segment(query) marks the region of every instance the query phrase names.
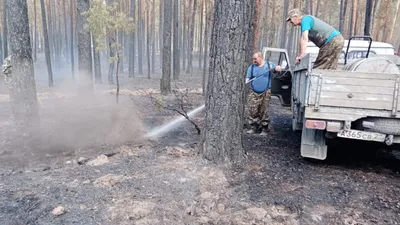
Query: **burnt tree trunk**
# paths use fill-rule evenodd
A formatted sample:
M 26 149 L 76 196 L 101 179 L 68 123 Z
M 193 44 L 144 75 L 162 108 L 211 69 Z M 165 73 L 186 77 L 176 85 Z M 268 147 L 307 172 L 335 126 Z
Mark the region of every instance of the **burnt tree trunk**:
M 8 2 L 7 15 L 8 29 L 10 40 L 10 50 L 11 54 L 5 61 L 3 67 L 3 71 L 5 75 L 5 80 L 8 85 L 12 111 L 15 123 L 18 125 L 23 127 L 31 125 L 39 118 L 39 115 L 33 64 L 32 55 L 32 49 L 30 39 L 30 35 L 27 2 L 26 0 L 13 0 Z
M 164 9 L 163 36 L 163 47 L 162 76 L 160 84 L 161 94 L 166 95 L 170 93 L 171 93 L 171 80 L 170 82 L 171 74 L 171 33 L 172 27 L 171 23 L 172 9 L 172 0 L 163 0 L 164 4 Z
M 53 78 L 51 58 L 50 51 L 50 46 L 48 33 L 47 24 L 47 20 L 45 8 L 44 0 L 40 0 L 41 6 L 42 21 L 42 25 L 44 40 L 44 48 L 46 61 L 48 74 L 48 83 L 49 87 L 52 87 L 53 85 Z
M 254 0 L 244 0 L 240 1 L 232 0 L 225 0 L 223 1 L 215 1 L 213 25 L 211 40 L 209 74 L 205 107 L 206 107 L 205 124 L 200 152 L 207 159 L 219 163 L 240 163 L 245 157 L 245 151 L 243 148 L 243 137 L 244 107 L 245 103 L 244 92 L 244 84 L 245 74 L 250 63 L 252 52 L 254 48 L 254 28 L 252 25 L 256 4 Z
M 88 89 L 93 89 L 92 65 L 91 44 L 91 39 L 90 32 L 85 29 L 85 25 L 87 20 L 88 19 L 81 14 L 90 8 L 89 0 L 77 0 L 77 20 L 78 42 L 78 61 L 79 79 L 82 86 Z
M 135 28 L 131 35 L 130 33 L 129 53 L 129 69 L 129 77 L 134 77 L 135 73 L 135 53 L 136 49 L 135 48 L 135 40 L 136 30 Z M 135 0 L 131 0 L 130 7 L 130 16 L 132 17 L 134 25 L 135 23 L 136 25 L 136 17 L 135 13 L 136 7 L 136 2 Z
M 174 11 L 173 20 L 173 68 L 173 79 L 175 80 L 179 80 L 180 76 L 180 55 L 179 36 L 179 2 L 178 0 L 174 0 L 173 13 Z

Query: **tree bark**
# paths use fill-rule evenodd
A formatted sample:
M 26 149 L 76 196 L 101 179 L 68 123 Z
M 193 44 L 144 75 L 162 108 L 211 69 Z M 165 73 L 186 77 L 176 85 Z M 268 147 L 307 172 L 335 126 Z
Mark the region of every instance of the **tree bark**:
M 8 28 L 7 19 L 7 15 L 8 1 L 10 0 L 3 0 L 3 38 L 3 54 L 4 60 L 8 55 Z
M 135 28 L 133 32 L 130 36 L 129 56 L 129 77 L 133 78 L 135 74 L 135 50 L 136 52 L 135 45 L 135 40 L 136 30 Z M 130 16 L 131 16 L 133 20 L 133 24 L 137 25 L 136 24 L 136 17 L 135 13 L 136 7 L 136 2 L 135 0 L 131 0 L 130 9 Z
M 200 152 L 206 159 L 219 163 L 241 163 L 245 157 L 245 152 L 243 148 L 243 138 L 244 106 L 245 102 L 244 95 L 244 76 L 250 63 L 252 52 L 254 48 L 254 28 L 252 25 L 256 5 L 254 0 L 226 0 L 222 1 L 215 1 L 213 27 L 211 39 L 209 76 L 207 90 L 205 108 L 206 106 L 205 124 Z
M 199 66 L 200 70 L 202 68 L 202 64 L 203 44 L 203 31 L 204 21 L 203 23 L 204 17 L 204 10 L 205 0 L 201 1 L 200 17 L 200 21 L 199 40 Z
M 34 9 L 33 7 L 34 15 L 34 23 L 33 40 L 33 59 L 35 63 L 37 60 L 37 14 L 36 10 L 37 2 L 38 1 L 34 0 L 33 5 L 34 3 Z
M 92 37 L 93 49 L 92 47 L 93 53 L 94 66 L 95 74 L 95 83 L 98 84 L 102 84 L 101 64 L 100 57 L 100 53 L 97 48 L 98 48 L 98 46 L 95 40 L 92 35 Z
M 173 32 L 173 79 L 175 80 L 179 80 L 180 74 L 180 55 L 179 36 L 179 2 L 178 0 L 174 0 L 174 10 L 173 8 L 174 13 L 173 20 L 174 20 L 173 27 L 174 25 Z
M 209 34 L 211 19 L 211 10 L 207 9 L 209 8 L 208 5 L 207 1 L 204 1 L 206 13 L 206 17 L 205 21 L 206 21 L 205 25 L 204 46 L 204 60 L 203 67 L 202 86 L 202 95 L 204 96 L 206 92 L 206 88 L 207 74 L 208 59 L 209 41 Z
M 289 0 L 284 0 L 284 5 L 283 20 L 281 32 L 281 36 L 280 45 L 281 48 L 285 48 L 287 32 L 287 24 L 286 20 L 288 12 L 289 4 Z
M 14 0 L 8 2 L 7 13 L 7 19 L 9 31 L 11 55 L 5 60 L 3 67 L 3 71 L 5 75 L 5 80 L 8 85 L 13 117 L 16 124 L 23 127 L 28 126 L 37 121 L 39 114 L 37 101 L 36 86 L 34 76 L 34 70 L 32 56 L 32 49 L 30 39 L 30 35 L 27 2 L 26 0 Z
M 52 87 L 53 85 L 53 77 L 52 66 L 50 51 L 50 46 L 48 33 L 47 24 L 47 20 L 45 8 L 44 0 L 40 0 L 41 6 L 42 21 L 42 25 L 44 40 L 44 48 L 46 61 L 48 74 L 48 83 L 49 87 Z
M 187 36 L 188 30 L 187 32 L 188 26 L 188 17 L 186 0 L 182 0 L 184 1 L 183 18 L 183 24 L 182 43 L 182 47 L 181 51 L 182 51 L 183 70 L 187 69 L 186 68 L 186 62 L 187 56 L 186 58 L 187 48 L 187 42 L 188 44 Z
M 353 21 L 352 26 L 352 34 L 355 35 L 356 35 L 356 28 L 357 12 L 358 0 L 353 0 L 353 5 L 352 10 L 353 8 L 352 18 L 353 16 L 352 21 Z
M 64 29 L 64 39 L 63 52 L 65 59 L 69 60 L 68 59 L 68 30 L 67 19 L 66 8 L 67 0 L 63 0 L 63 7 Z
M 366 0 L 366 6 L 365 17 L 364 32 L 364 36 L 369 36 L 371 35 L 370 32 L 371 19 L 372 7 L 372 0 Z
M 162 76 L 160 84 L 161 94 L 164 95 L 171 93 L 171 85 L 170 81 L 171 73 L 171 32 L 172 28 L 171 24 L 172 4 L 172 0 L 163 0 L 164 4 L 164 10 L 163 35 L 163 51 Z
M 193 64 L 192 66 L 193 59 L 193 55 L 194 39 L 194 35 L 195 17 L 197 5 L 197 0 L 193 0 L 193 8 L 191 8 L 190 28 L 190 29 L 188 49 L 188 63 L 186 71 L 187 74 L 191 74 L 193 69 Z
M 341 0 L 340 6 L 340 10 L 339 27 L 339 31 L 343 33 L 344 31 L 344 27 L 346 15 L 347 4 L 347 0 Z M 317 6 L 317 11 L 320 9 L 318 9 L 319 7 L 319 3 Z M 321 0 L 318 0 L 318 4 L 319 2 Z
M 138 0 L 138 21 L 136 28 L 137 28 L 138 42 L 138 72 L 141 76 L 143 73 L 143 48 L 144 44 L 143 42 L 145 41 L 142 36 L 144 26 L 143 28 L 142 3 L 143 0 Z
M 156 39 L 155 22 L 155 11 L 156 5 L 155 0 L 153 0 L 152 3 L 152 8 L 151 25 L 151 41 L 152 41 L 151 45 L 152 57 L 151 64 L 152 74 L 155 74 L 155 69 L 156 51 Z
M 319 15 L 320 1 L 321 0 L 317 0 L 317 3 L 315 12 L 315 16 L 318 17 Z
M 160 68 L 162 68 L 163 63 L 162 65 L 163 59 L 162 61 L 163 53 L 163 21 L 163 17 L 164 19 L 163 12 L 163 7 L 164 5 L 163 0 L 160 0 L 159 13 L 160 18 L 159 19 L 159 39 L 160 57 Z
M 259 51 L 258 46 L 259 33 L 259 29 L 260 11 L 260 1 L 262 0 L 254 0 L 255 2 L 255 12 L 253 16 L 253 20 L 252 25 L 254 29 L 254 40 L 253 38 L 254 43 L 253 45 L 254 47 L 253 52 L 255 52 Z
M 148 71 L 147 78 L 150 79 L 151 77 L 151 54 L 150 56 L 151 41 L 152 35 L 150 29 L 150 5 L 151 4 L 147 3 L 147 7 L 146 14 L 145 18 L 146 22 L 145 21 L 147 34 L 146 41 L 147 43 L 145 44 L 147 45 L 146 47 L 147 53 L 146 51 L 147 59 L 147 73 Z
M 390 41 L 393 42 L 394 42 L 394 31 L 395 33 L 396 24 L 399 12 L 400 4 L 400 0 L 397 0 L 397 3 L 394 16 L 391 29 L 390 36 Z M 368 0 L 370 1 L 372 0 Z
M 89 0 L 77 0 L 77 15 L 78 21 L 77 19 L 78 42 L 78 62 L 79 78 L 81 85 L 82 83 L 82 88 L 85 88 L 89 90 L 93 90 L 92 64 L 91 45 L 91 41 L 90 32 L 85 29 L 85 25 L 88 19 L 81 14 L 86 11 L 90 8 Z
M 71 66 L 71 75 L 74 80 L 75 78 L 75 74 L 74 49 L 74 1 L 76 0 L 70 0 L 70 48 Z

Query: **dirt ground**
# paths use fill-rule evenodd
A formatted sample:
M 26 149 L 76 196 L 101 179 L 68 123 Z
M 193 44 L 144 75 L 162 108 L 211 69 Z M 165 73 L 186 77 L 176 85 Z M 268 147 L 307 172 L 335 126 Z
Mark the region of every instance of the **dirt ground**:
M 291 130 L 291 118 L 289 109 L 281 107 L 277 99 L 272 100 L 270 109 L 272 120 L 270 136 L 244 135 L 244 146 L 249 157 L 244 166 L 232 168 L 220 167 L 204 160 L 197 153 L 200 139 L 192 125 L 186 122 L 158 138 L 146 138 L 145 134 L 153 128 L 176 117 L 176 113 L 155 107 L 144 94 L 151 89 L 158 90 L 160 78 L 155 76 L 150 80 L 140 77 L 130 80 L 122 78 L 121 104 L 115 105 L 113 92 L 104 87 L 98 87 L 96 96 L 73 96 L 69 88 L 58 87 L 51 91 L 43 86 L 38 87 L 41 106 L 42 121 L 38 133 L 37 145 L 33 145 L 24 134 L 14 134 L 9 119 L 9 110 L 6 95 L 0 95 L 1 137 L 0 142 L 0 224 L 11 225 L 34 224 L 46 225 L 71 224 L 89 225 L 94 224 L 258 224 L 400 224 L 400 156 L 399 152 L 347 142 L 330 152 L 328 161 L 311 161 L 300 158 L 300 134 Z M 200 76 L 185 76 L 179 87 L 190 87 L 189 101 L 191 110 L 202 104 Z M 173 97 L 162 100 L 164 104 L 173 106 Z M 202 113 L 193 118 L 202 127 Z M 59 205 L 63 208 L 54 211 Z

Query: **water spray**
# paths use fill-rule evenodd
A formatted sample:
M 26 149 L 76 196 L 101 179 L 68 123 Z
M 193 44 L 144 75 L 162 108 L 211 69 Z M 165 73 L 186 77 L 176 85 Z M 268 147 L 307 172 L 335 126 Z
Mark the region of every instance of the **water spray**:
M 176 127 L 181 123 L 185 121 L 186 119 L 184 116 L 180 116 L 175 119 L 171 121 L 153 129 L 144 136 L 147 137 L 154 137 L 169 131 Z M 190 117 L 195 115 L 202 111 L 205 108 L 205 104 L 204 104 L 200 106 L 187 113 L 187 115 L 190 119 Z

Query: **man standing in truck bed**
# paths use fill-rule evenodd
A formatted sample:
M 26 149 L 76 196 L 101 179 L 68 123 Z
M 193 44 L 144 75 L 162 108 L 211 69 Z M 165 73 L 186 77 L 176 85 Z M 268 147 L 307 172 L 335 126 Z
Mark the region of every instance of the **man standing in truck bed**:
M 314 64 L 313 68 L 324 69 L 336 69 L 337 67 L 339 57 L 344 45 L 344 39 L 340 32 L 325 22 L 313 16 L 309 15 L 305 15 L 298 9 L 293 9 L 288 13 L 288 17 L 286 21 L 290 21 L 292 25 L 297 26 L 301 26 L 300 51 L 299 55 L 296 59 L 296 64 L 300 62 L 301 58 L 307 55 L 306 51 L 308 40 L 312 41 L 314 44 L 320 48 L 317 58 Z

